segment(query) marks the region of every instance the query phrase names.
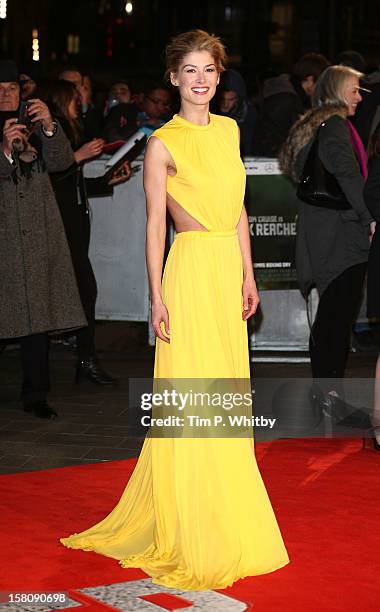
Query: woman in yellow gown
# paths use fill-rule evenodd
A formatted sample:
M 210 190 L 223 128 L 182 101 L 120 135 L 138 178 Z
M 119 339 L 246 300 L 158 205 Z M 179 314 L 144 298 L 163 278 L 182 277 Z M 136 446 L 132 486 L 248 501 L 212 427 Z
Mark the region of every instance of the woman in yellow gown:
M 225 57 L 224 48 L 219 39 L 199 30 L 178 35 L 167 48 L 167 65 L 172 84 L 179 89 L 182 104 L 179 113 L 150 138 L 144 162 L 144 183 L 147 200 L 147 256 L 152 308 L 152 323 L 157 336 L 155 379 L 246 380 L 250 378 L 246 319 L 253 314 L 259 301 L 254 280 L 247 216 L 243 203 L 245 187 L 245 170 L 240 158 L 238 126 L 233 119 L 209 114 L 209 103 L 215 92 Z M 255 460 L 252 435 L 228 437 L 155 437 L 147 435 L 136 467 L 118 504 L 103 521 L 83 532 L 61 540 L 65 546 L 92 551 L 118 559 L 123 567 L 139 567 L 153 578 L 153 583 L 186 590 L 221 589 L 244 577 L 270 572 L 285 565 L 289 561 L 275 517 Z M 169 254 L 161 283 L 167 207 L 174 220 L 177 233 Z

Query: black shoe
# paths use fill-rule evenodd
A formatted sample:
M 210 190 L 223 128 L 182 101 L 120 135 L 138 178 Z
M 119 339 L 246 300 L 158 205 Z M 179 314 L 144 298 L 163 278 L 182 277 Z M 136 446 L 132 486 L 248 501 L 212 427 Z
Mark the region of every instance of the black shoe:
M 76 372 L 75 382 L 78 383 L 82 382 L 85 378 L 96 384 L 106 386 L 116 385 L 118 381 L 114 378 L 107 374 L 100 365 L 97 358 L 93 357 L 88 359 L 78 361 Z
M 366 438 L 365 440 L 364 447 L 367 449 L 373 450 L 379 452 L 380 452 L 380 444 L 375 437 L 372 438 Z
M 338 423 L 345 419 L 350 412 L 354 409 L 348 405 L 337 396 L 329 393 L 327 393 L 321 401 L 321 406 L 323 414 L 328 417 L 332 419 L 334 423 Z
M 339 402 L 342 400 L 333 395 L 323 393 L 320 388 L 313 384 L 309 394 L 309 400 L 315 412 L 320 412 L 321 418 L 324 416 L 330 418 L 335 423 L 339 422 L 347 413 L 342 411 L 342 407 Z
M 366 449 L 373 450 L 379 452 L 380 452 L 380 443 L 377 441 L 376 434 L 379 434 L 380 430 L 380 426 L 376 426 L 371 428 L 370 432 L 373 437 L 365 438 L 364 439 L 364 448 Z
M 359 429 L 367 429 L 371 428 L 371 421 L 369 416 L 365 409 L 358 409 L 344 401 L 337 395 L 330 393 L 324 394 L 317 388 L 313 385 L 310 395 L 311 402 L 319 406 L 323 414 L 331 420 L 336 425 Z
M 368 413 L 363 409 L 358 409 L 344 401 L 338 396 L 327 394 L 323 403 L 323 411 L 325 415 L 331 418 L 336 425 L 357 429 L 369 429 L 371 426 L 371 421 Z
M 33 413 L 36 417 L 47 419 L 54 419 L 58 417 L 57 413 L 46 401 L 41 400 L 32 402 L 24 404 L 24 411 L 29 413 Z

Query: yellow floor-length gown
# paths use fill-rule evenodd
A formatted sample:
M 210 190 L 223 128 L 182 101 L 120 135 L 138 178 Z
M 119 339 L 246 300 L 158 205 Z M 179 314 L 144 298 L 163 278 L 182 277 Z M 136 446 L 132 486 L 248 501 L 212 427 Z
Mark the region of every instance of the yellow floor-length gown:
M 103 521 L 83 532 L 61 540 L 65 546 L 92 551 L 118 559 L 123 567 L 139 567 L 152 577 L 154 583 L 187 590 L 219 589 L 227 587 L 240 578 L 270 572 L 285 565 L 289 561 L 275 517 L 256 463 L 252 437 L 222 438 L 156 438 L 147 436 L 136 467 L 118 504 Z M 177 234 L 167 259 L 163 279 L 163 299 L 168 309 L 170 321 L 170 344 L 157 340 L 155 366 L 155 378 L 230 379 L 250 379 L 246 321 L 242 321 L 242 258 L 236 228 L 241 214 L 245 188 L 245 170 L 240 158 L 238 129 L 235 120 L 210 114 L 208 126 L 195 125 L 177 115 L 153 134 L 166 146 L 176 164 L 177 174 L 167 179 L 167 191 L 182 208 L 208 231 L 190 231 Z

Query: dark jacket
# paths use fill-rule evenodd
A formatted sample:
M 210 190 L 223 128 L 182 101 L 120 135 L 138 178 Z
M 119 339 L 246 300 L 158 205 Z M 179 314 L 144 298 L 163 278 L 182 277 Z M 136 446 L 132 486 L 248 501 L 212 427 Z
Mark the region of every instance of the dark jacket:
M 376 228 L 371 244 L 368 265 L 367 288 L 367 316 L 371 318 L 373 317 L 380 318 L 380 156 L 371 158 L 368 166 L 369 172 L 364 191 L 364 199 L 374 219 L 377 223 Z
M 95 138 L 100 138 L 102 135 L 103 123 L 103 119 L 101 115 L 95 107 L 91 103 L 85 112 L 82 112 L 80 120 L 82 124 L 85 138 L 86 142 Z
M 359 133 L 366 148 L 368 148 L 370 138 L 380 121 L 380 72 L 377 72 L 373 78 L 377 78 L 377 80 L 369 85 L 372 93 L 363 93 L 363 100 L 360 104 L 357 111 L 354 124 Z
M 62 218 L 72 257 L 74 257 L 74 253 L 82 252 L 88 254 L 90 235 L 90 227 L 89 212 L 86 188 L 83 173 L 82 166 L 74 161 L 66 171 L 51 173 L 50 176 L 52 185 Z
M 310 102 L 299 82 L 293 77 L 287 74 L 283 74 L 265 81 L 263 91 L 263 105 L 258 117 L 254 136 L 253 147 L 253 154 L 256 156 L 271 157 L 277 157 L 280 149 L 287 137 L 291 127 L 296 121 L 310 106 Z
M 105 120 L 105 123 L 103 133 L 103 137 L 108 144 L 119 140 L 127 140 L 134 133 L 138 130 L 137 121 L 138 109 L 134 104 L 120 103 L 111 109 Z
M 242 156 L 249 156 L 253 154 L 253 144 L 254 132 L 257 120 L 257 112 L 255 108 L 249 100 L 248 95 L 247 88 L 244 80 L 240 73 L 232 69 L 227 69 L 221 76 L 220 86 L 222 90 L 235 92 L 238 98 L 237 102 L 228 114 L 226 115 L 236 120 L 240 130 L 240 150 Z M 217 110 L 217 114 L 224 114 Z
M 363 199 L 364 180 L 351 143 L 350 132 L 343 115 L 344 111 L 338 107 L 322 107 L 308 112 L 291 129 L 288 139 L 280 156 L 280 164 L 284 171 L 292 174 L 293 178 L 299 178 L 318 127 L 325 122 L 319 136 L 319 156 L 326 169 L 336 177 L 353 209 L 344 211 L 332 210 L 299 202 L 296 255 L 296 265 L 299 284 L 301 292 L 306 295 L 314 284 L 317 288 L 320 296 L 329 284 L 345 270 L 354 265 L 367 261 L 369 249 L 369 225 L 372 219 Z
M 97 294 L 97 285 L 92 266 L 88 255 L 90 239 L 90 213 L 85 179 L 83 173 L 82 165 L 77 163 L 73 157 L 73 162 L 66 170 L 49 174 L 61 214 L 67 238 L 82 304 L 90 328 L 94 325 L 95 317 L 95 306 Z M 82 143 L 75 143 L 72 137 L 70 126 L 67 121 L 62 119 L 62 126 L 71 142 L 73 151 L 80 147 Z
M 62 129 L 59 125 L 56 134 L 49 139 L 39 127 L 33 137 L 38 140 L 39 155 L 29 175 L 22 173 L 20 162 L 11 164 L 0 150 L 0 338 L 8 338 L 81 327 L 87 324 L 83 313 L 62 221 L 50 182 L 48 173 L 65 169 L 73 163 L 73 153 Z

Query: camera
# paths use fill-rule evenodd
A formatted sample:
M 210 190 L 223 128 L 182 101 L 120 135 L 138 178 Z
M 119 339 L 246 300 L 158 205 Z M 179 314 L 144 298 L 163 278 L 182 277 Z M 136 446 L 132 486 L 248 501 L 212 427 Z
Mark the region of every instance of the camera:
M 28 103 L 25 101 L 21 101 L 20 105 L 18 118 L 17 123 L 21 124 L 26 126 L 26 130 L 27 134 L 31 131 L 34 126 L 31 120 L 31 117 L 28 112 Z M 20 138 L 16 138 L 13 142 L 13 148 L 14 152 L 19 154 L 24 152 L 25 148 L 25 142 Z
M 26 126 L 27 130 L 30 130 L 33 126 L 33 124 L 31 120 L 31 117 L 28 112 L 28 103 L 25 101 L 21 101 L 19 110 L 18 123 L 22 124 Z

